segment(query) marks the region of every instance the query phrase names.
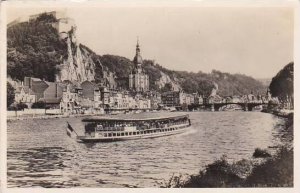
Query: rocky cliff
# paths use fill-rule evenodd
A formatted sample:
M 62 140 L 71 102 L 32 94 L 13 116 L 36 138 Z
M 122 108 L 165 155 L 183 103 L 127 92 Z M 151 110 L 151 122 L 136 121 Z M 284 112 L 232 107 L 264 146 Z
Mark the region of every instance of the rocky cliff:
M 179 81 L 173 80 L 171 79 L 170 76 L 161 71 L 160 70 L 160 75 L 161 75 L 159 79 L 155 81 L 155 83 L 159 89 L 163 89 L 168 84 L 170 85 L 172 90 L 177 91 L 181 90 L 182 88 L 178 82 Z
M 72 26 L 70 31 L 64 32 L 60 32 L 66 34 L 64 40 L 66 42 L 67 46 L 67 51 L 68 55 L 67 59 L 63 60 L 62 64 L 58 65 L 59 71 L 56 75 L 56 81 L 65 81 L 63 80 L 77 81 L 82 82 L 86 80 L 93 81 L 95 76 L 95 64 L 92 58 L 92 53 L 79 44 L 76 38 L 76 25 Z

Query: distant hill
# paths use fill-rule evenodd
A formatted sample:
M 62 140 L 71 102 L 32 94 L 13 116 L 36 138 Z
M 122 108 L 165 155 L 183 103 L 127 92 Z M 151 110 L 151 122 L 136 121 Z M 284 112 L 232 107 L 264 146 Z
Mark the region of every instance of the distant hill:
M 105 81 L 109 86 L 113 85 L 123 89 L 128 89 L 128 77 L 134 66 L 132 60 L 121 56 L 109 55 L 98 55 L 86 46 L 81 44 L 77 40 L 75 30 L 72 25 L 69 31 L 61 32 L 57 26 L 60 24 L 60 20 L 53 15 L 45 13 L 28 22 L 18 23 L 8 26 L 7 33 L 7 45 L 8 75 L 14 79 L 23 80 L 24 76 L 29 76 L 41 78 L 50 81 L 69 79 L 80 81 L 89 80 L 97 82 L 101 82 Z M 259 81 L 246 75 L 225 73 L 215 70 L 210 73 L 196 72 L 176 71 L 165 68 L 161 65 L 146 59 L 143 65 L 145 72 L 148 73 L 150 81 L 150 89 L 154 90 L 163 91 L 171 89 L 177 90 L 182 89 L 188 93 L 193 93 L 198 92 L 206 96 L 210 94 L 212 89 L 217 87 L 219 95 L 223 96 L 248 94 L 252 92 L 255 94 L 265 94 L 267 87 Z
M 260 79 L 256 79 L 263 84 L 263 85 L 268 87 L 269 86 L 271 82 L 271 78 L 262 78 Z

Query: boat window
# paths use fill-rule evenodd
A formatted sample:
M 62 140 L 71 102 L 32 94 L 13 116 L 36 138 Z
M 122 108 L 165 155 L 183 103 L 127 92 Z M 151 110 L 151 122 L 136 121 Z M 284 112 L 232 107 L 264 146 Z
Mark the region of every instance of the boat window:
M 107 137 L 107 133 L 104 133 L 104 137 Z
M 110 133 L 108 133 L 108 137 L 111 137 L 113 135 Z
M 138 131 L 137 134 L 138 135 L 141 133 Z
M 113 133 L 113 136 L 116 136 L 116 133 Z
M 132 135 L 132 132 L 129 132 L 129 135 Z
M 120 136 L 120 133 L 117 133 L 117 136 Z
M 136 135 L 136 132 L 133 132 L 133 135 Z
M 124 136 L 124 133 L 121 133 L 121 136 Z
M 128 132 L 125 132 L 125 135 L 128 136 Z

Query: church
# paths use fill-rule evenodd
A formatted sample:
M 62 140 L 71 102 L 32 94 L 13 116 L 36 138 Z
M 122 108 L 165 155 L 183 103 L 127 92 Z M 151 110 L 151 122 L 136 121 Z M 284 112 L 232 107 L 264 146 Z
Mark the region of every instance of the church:
M 144 71 L 142 67 L 143 60 L 140 54 L 140 51 L 139 42 L 137 42 L 136 49 L 136 54 L 133 61 L 134 65 L 134 68 L 129 76 L 129 89 L 133 91 L 140 92 L 144 92 L 149 90 L 149 77 Z

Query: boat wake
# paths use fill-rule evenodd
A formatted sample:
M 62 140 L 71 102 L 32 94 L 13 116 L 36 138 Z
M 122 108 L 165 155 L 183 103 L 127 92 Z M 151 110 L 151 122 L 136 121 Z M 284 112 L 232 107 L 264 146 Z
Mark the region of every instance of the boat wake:
M 197 130 L 192 126 L 191 126 L 188 131 L 185 132 L 177 135 L 179 138 L 179 136 L 183 136 L 192 134 L 197 133 Z

